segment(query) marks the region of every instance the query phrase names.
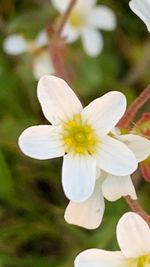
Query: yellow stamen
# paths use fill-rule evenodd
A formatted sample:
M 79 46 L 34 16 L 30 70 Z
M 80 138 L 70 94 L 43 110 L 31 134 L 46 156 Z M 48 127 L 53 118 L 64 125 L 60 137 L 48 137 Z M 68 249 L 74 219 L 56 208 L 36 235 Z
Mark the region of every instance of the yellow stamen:
M 66 153 L 70 152 L 68 151 L 73 151 L 74 153 L 81 154 L 89 153 L 90 154 L 94 154 L 96 151 L 99 141 L 99 140 L 93 128 L 87 123 L 83 122 L 81 117 L 78 113 L 77 115 L 75 115 L 73 119 L 65 123 L 63 129 L 63 139 Z
M 137 265 L 137 267 L 150 267 L 150 255 L 146 255 L 146 256 L 139 257 Z

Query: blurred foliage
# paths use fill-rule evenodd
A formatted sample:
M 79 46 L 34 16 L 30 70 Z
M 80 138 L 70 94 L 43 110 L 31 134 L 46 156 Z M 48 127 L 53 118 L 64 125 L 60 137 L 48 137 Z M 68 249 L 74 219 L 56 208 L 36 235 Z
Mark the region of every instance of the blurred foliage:
M 36 96 L 36 83 L 32 74 L 29 55 L 25 54 L 17 57 L 12 57 L 5 54 L 3 50 L 3 40 L 10 34 L 16 32 L 21 33 L 32 39 L 41 29 L 54 22 L 58 15 L 52 6 L 49 0 L 0 0 L 0 108 L 0 233 L 0 267 L 71 267 L 75 256 L 78 252 L 91 247 L 99 247 L 107 249 L 117 249 L 117 244 L 115 234 L 115 227 L 119 218 L 128 208 L 123 199 L 114 203 L 106 202 L 106 210 L 102 224 L 97 230 L 89 231 L 66 224 L 63 217 L 64 211 L 68 201 L 64 196 L 61 185 L 61 159 L 42 161 L 33 160 L 23 155 L 17 146 L 17 138 L 24 129 L 32 125 L 46 123 Z M 109 90 L 121 90 L 127 97 L 130 104 L 149 82 L 150 52 L 150 42 L 146 28 L 142 21 L 132 13 L 128 6 L 128 1 L 101 0 L 100 3 L 107 5 L 113 9 L 117 17 L 117 29 L 113 32 L 103 32 L 105 46 L 101 55 L 96 58 L 90 58 L 85 54 L 79 41 L 68 47 L 66 61 L 65 63 L 69 71 L 73 86 L 83 102 L 86 104 L 96 97 L 103 94 Z M 141 203 L 150 211 L 149 199 L 150 187 L 139 176 L 137 186 Z M 147 104 L 144 110 L 149 109 Z

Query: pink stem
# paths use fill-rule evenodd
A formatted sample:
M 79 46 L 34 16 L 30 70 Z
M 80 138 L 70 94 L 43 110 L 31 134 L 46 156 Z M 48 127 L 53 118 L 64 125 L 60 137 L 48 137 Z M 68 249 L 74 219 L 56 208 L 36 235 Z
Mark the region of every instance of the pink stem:
M 139 201 L 131 199 L 131 197 L 129 196 L 125 196 L 127 197 L 124 197 L 126 201 L 130 207 L 132 211 L 137 213 L 146 221 L 149 226 L 150 226 L 150 217 L 141 206 L 138 202 Z
M 129 128 L 130 124 L 136 115 L 139 110 L 150 98 L 150 85 L 148 85 L 135 101 L 132 103 L 125 114 L 119 122 L 117 126 L 121 128 Z

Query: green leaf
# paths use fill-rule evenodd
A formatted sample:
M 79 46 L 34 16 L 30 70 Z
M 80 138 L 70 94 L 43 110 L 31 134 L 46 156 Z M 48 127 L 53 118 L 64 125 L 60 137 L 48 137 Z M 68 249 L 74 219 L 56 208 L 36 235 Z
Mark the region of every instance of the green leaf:
M 2 151 L 0 149 L 0 199 L 11 202 L 13 197 L 14 198 L 15 193 L 14 190 L 13 180 L 8 166 L 3 155 Z

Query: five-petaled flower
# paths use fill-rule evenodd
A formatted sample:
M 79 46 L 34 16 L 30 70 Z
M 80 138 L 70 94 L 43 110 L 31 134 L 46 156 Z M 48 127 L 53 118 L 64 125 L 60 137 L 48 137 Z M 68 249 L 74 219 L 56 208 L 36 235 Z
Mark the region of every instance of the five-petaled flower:
M 65 214 L 65 219 L 68 223 L 73 224 L 84 227 L 84 228 L 93 229 L 97 228 L 100 224 L 102 220 L 105 208 L 104 197 L 110 201 L 115 201 L 121 198 L 121 197 L 129 195 L 133 200 L 137 200 L 135 189 L 130 176 L 116 176 L 102 172 L 101 174 L 97 173 L 97 178 L 94 191 L 90 198 L 83 202 L 77 203 L 70 201 L 66 209 Z M 121 134 L 119 129 L 115 128 L 111 133 L 114 137 L 123 142 L 132 150 L 136 157 L 138 162 L 141 162 L 147 158 L 150 154 L 150 141 L 144 137 L 134 134 Z
M 35 79 L 38 80 L 44 75 L 53 74 L 54 72 L 54 68 L 47 49 L 48 39 L 47 35 L 45 31 L 41 31 L 34 40 L 29 40 L 24 37 L 20 34 L 13 34 L 7 37 L 4 41 L 3 48 L 4 46 L 4 51 L 8 54 L 14 56 L 19 55 L 25 52 L 28 52 L 32 57 L 32 68 Z
M 116 25 L 116 20 L 115 15 L 111 9 L 103 5 L 96 6 L 97 0 L 78 0 L 74 7 L 64 28 L 62 33 L 63 37 L 66 37 L 67 43 L 71 43 L 77 40 L 81 35 L 83 46 L 85 50 L 89 56 L 97 56 L 101 51 L 103 47 L 103 39 L 101 34 L 98 29 L 109 31 L 114 30 Z M 65 12 L 69 4 L 70 0 L 52 0 L 54 7 L 61 13 Z
M 117 238 L 119 246 L 122 251 L 108 251 L 100 249 L 89 249 L 85 251 L 80 253 L 76 258 L 75 263 L 75 267 L 150 267 L 150 229 L 147 223 L 137 214 L 132 212 L 128 212 L 123 215 L 119 221 L 117 225 Z
M 19 145 L 22 151 L 28 156 L 39 159 L 49 159 L 64 156 L 62 172 L 62 181 L 64 192 L 69 199 L 76 202 L 80 202 L 89 198 L 92 194 L 94 190 L 96 177 L 96 166 L 104 171 L 113 175 L 124 176 L 128 175 L 135 171 L 137 167 L 137 161 L 132 151 L 126 145 L 112 137 L 109 134 L 126 110 L 126 97 L 120 92 L 112 91 L 97 99 L 91 102 L 88 106 L 83 109 L 80 101 L 65 81 L 54 76 L 43 76 L 40 80 L 38 84 L 37 94 L 44 114 L 47 119 L 53 125 L 46 125 L 34 126 L 27 129 L 22 133 L 19 139 Z
M 146 25 L 149 32 L 150 32 L 150 14 L 149 16 L 150 12 L 150 0 L 131 0 L 129 3 L 129 5 L 132 10 L 135 14 L 141 18 Z

